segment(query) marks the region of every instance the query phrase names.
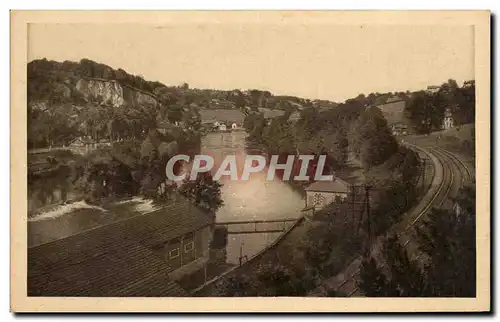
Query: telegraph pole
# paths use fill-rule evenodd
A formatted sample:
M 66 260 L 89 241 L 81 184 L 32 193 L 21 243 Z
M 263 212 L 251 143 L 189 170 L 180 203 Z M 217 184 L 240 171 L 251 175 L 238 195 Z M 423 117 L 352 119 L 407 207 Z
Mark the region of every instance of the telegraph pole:
M 426 160 L 428 160 L 424 157 L 423 161 L 422 176 L 422 192 L 426 191 L 425 190 L 425 178 L 426 164 Z
M 371 234 L 372 236 L 371 230 L 371 226 L 370 207 L 370 191 L 371 187 L 369 185 L 365 185 L 365 200 L 366 204 L 367 222 L 367 234 L 368 234 L 366 251 L 368 251 L 369 248 L 371 243 Z
M 354 208 L 355 200 L 355 186 L 353 185 L 350 186 L 351 194 L 351 214 L 353 227 L 355 230 L 355 212 Z

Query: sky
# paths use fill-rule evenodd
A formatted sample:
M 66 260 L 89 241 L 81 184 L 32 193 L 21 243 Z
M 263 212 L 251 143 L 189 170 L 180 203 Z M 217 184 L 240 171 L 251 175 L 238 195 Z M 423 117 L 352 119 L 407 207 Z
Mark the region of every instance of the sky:
M 167 25 L 124 24 L 30 24 L 28 31 L 28 61 L 44 58 L 61 62 L 65 60 L 76 61 L 86 58 L 141 76 L 150 81 L 159 81 L 167 85 L 179 85 L 186 81 L 192 88 L 234 89 L 257 89 L 268 90 L 277 95 L 290 95 L 313 99 L 327 99 L 340 102 L 363 93 L 414 90 L 423 89 L 430 85 L 439 85 L 452 77 L 460 84 L 465 80 L 474 79 L 474 48 L 473 27 L 467 26 L 422 25 L 418 26 L 404 25 L 399 26 L 300 24 L 293 25 L 228 23 L 176 24 Z

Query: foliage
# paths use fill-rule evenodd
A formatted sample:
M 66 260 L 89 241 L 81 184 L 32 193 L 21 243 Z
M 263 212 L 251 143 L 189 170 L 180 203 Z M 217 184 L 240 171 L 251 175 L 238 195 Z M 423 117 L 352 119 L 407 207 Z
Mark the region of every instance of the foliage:
M 420 254 L 418 258 L 411 260 L 405 247 L 401 245 L 397 236 L 393 235 L 386 239 L 381 253 L 386 270 L 382 270 L 372 258 L 365 257 L 361 267 L 361 281 L 359 285 L 364 294 L 368 296 L 403 296 L 422 297 L 426 296 L 441 297 L 474 297 L 476 293 L 475 204 L 475 189 L 467 186 L 461 189 L 455 203 L 454 211 L 443 209 L 433 209 L 423 224 L 416 229 L 416 240 Z M 425 263 L 422 267 L 419 262 Z
M 143 139 L 150 129 L 158 127 L 162 123 L 183 121 L 190 132 L 197 132 L 200 127 L 199 113 L 191 105 L 193 98 L 189 95 L 189 86 L 168 87 L 159 82 L 146 81 L 140 76 L 131 75 L 121 69 L 116 70 L 108 66 L 86 59 L 76 62 L 66 61 L 62 63 L 44 59 L 31 61 L 28 65 L 28 148 L 68 144 L 77 136 L 89 136 L 94 140 L 107 139 L 111 141 L 120 141 L 124 139 Z M 77 86 L 79 81 L 86 78 L 109 81 L 115 81 L 122 85 L 124 103 L 120 106 L 114 106 L 97 97 L 85 96 L 81 88 Z M 144 99 L 139 99 L 140 94 L 144 97 L 154 97 L 156 104 Z
M 351 143 L 351 149 L 356 156 L 358 156 L 366 170 L 373 166 L 381 164 L 398 151 L 398 145 L 387 124 L 387 122 L 378 108 L 372 107 L 362 112 L 352 132 Z
M 186 179 L 179 190 L 180 194 L 186 197 L 194 203 L 198 207 L 209 212 L 214 213 L 221 207 L 223 206 L 223 201 L 221 197 L 221 189 L 222 185 L 217 181 L 213 180 L 211 174 L 206 172 L 199 175 L 195 181 L 193 181 Z
M 360 283 L 359 287 L 367 297 L 376 297 L 391 296 L 388 294 L 389 282 L 375 260 L 371 257 L 364 256 L 362 261 L 360 273 Z
M 471 187 L 466 187 L 461 190 L 456 202 L 458 213 L 444 210 L 435 210 L 429 214 L 429 219 L 424 222 L 423 228 L 418 229 L 420 250 L 429 257 L 430 263 L 424 268 L 427 272 L 432 294 L 436 296 L 449 296 L 468 297 L 475 296 L 476 257 L 475 242 L 475 190 Z
M 215 294 L 218 296 L 225 296 L 229 297 L 242 296 L 305 296 L 312 287 L 313 282 L 304 270 L 296 269 L 291 269 L 282 265 L 262 264 L 255 268 L 255 273 L 250 275 L 242 274 L 225 278 L 218 282 L 215 287 Z

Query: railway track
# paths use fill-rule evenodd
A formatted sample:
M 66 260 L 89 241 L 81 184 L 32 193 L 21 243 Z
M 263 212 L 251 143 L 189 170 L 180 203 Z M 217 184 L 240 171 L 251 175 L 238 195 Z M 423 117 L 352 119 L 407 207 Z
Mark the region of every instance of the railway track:
M 461 186 L 464 186 L 465 184 L 474 180 L 472 172 L 469 168 L 465 163 L 464 161 L 454 154 L 440 147 L 437 146 L 432 148 L 433 150 L 443 154 L 453 163 L 455 168 L 460 172 L 461 178 Z
M 454 196 L 463 185 L 472 179 L 471 171 L 463 161 L 453 154 L 439 147 L 432 147 L 427 151 L 415 146 L 411 146 L 417 150 L 424 151 L 433 162 L 435 169 L 435 176 L 431 187 L 422 200 L 414 209 L 405 215 L 406 219 L 393 227 L 392 231 L 401 232 L 400 241 L 407 250 L 412 259 L 420 259 L 420 254 L 418 250 L 418 245 L 414 242 L 413 227 L 426 215 L 428 211 L 434 207 L 441 207 L 445 206 L 449 196 Z M 334 289 L 345 294 L 349 297 L 356 296 L 362 296 L 357 285 L 360 273 L 361 260 L 360 256 L 350 264 L 344 272 L 347 272 L 347 277 L 339 284 Z M 378 239 L 372 247 L 370 251 L 375 258 L 379 256 L 382 248 L 381 239 Z

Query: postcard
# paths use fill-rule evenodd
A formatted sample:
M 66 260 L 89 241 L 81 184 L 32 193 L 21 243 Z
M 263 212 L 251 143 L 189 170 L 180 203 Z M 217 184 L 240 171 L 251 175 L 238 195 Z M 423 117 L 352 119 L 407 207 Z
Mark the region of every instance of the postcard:
M 488 312 L 490 306 L 490 12 L 484 11 L 11 11 L 11 311 L 24 312 Z

